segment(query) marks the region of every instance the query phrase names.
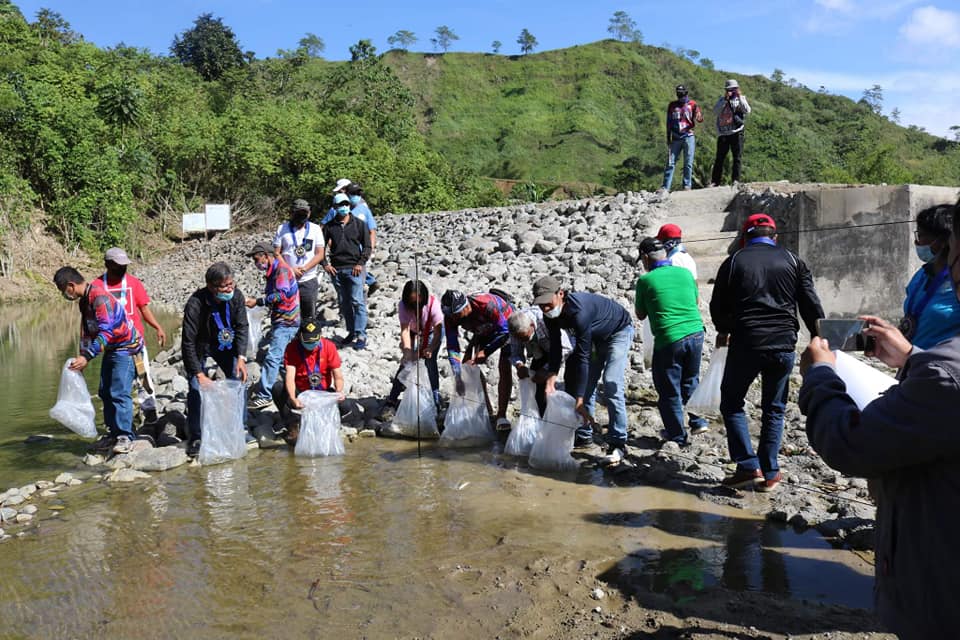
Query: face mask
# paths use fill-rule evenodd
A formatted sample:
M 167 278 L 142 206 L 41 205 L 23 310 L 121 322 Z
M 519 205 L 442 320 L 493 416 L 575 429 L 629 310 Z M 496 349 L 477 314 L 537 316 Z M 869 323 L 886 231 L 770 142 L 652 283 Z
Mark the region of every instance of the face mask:
M 296 214 L 291 217 L 291 221 L 294 226 L 303 226 L 308 218 L 308 214 Z
M 312 351 L 316 349 L 319 345 L 319 341 L 309 342 L 302 340 L 301 339 L 300 343 L 303 348 L 307 351 Z
M 338 217 L 342 218 L 349 214 L 351 208 L 347 207 L 339 207 L 336 209 L 336 213 Z
M 229 292 L 217 292 L 215 295 L 218 300 L 224 302 L 230 301 L 234 296 L 234 290 Z
M 353 195 L 349 196 L 349 202 L 353 205 L 358 205 L 361 201 L 361 196 L 357 195 Z
M 925 263 L 933 261 L 937 255 L 933 251 L 930 245 L 915 245 L 915 250 L 918 257 L 921 261 Z
M 107 274 L 116 278 L 122 278 L 126 274 L 127 268 L 125 265 L 112 268 L 107 268 Z
M 549 311 L 543 313 L 545 317 L 553 319 L 559 317 L 562 310 L 562 304 L 556 306 Z

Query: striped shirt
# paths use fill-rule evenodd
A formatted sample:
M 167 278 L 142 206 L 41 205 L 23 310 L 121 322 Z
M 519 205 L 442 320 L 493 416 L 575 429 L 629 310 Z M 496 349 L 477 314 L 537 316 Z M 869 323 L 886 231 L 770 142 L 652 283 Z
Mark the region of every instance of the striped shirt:
M 271 308 L 271 323 L 275 326 L 299 326 L 300 320 L 300 306 L 298 284 L 292 268 L 282 260 L 274 258 L 268 267 L 265 294 L 261 300 L 263 304 Z
M 142 350 L 142 337 L 126 314 L 123 307 L 116 298 L 101 287 L 89 284 L 80 300 L 81 322 L 81 353 L 89 360 L 106 351 L 116 351 L 136 354 Z

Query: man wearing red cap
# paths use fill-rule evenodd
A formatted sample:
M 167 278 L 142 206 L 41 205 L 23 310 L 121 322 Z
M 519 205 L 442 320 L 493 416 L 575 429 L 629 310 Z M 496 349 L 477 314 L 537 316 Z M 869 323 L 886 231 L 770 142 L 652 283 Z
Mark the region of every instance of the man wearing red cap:
M 723 481 L 723 485 L 732 488 L 754 487 L 761 491 L 774 491 L 782 479 L 778 463 L 790 374 L 793 370 L 798 329 L 797 308 L 812 337 L 817 335 L 816 321 L 824 315 L 809 269 L 802 259 L 776 244 L 776 222 L 767 214 L 760 213 L 749 216 L 742 228 L 741 249 L 726 259 L 719 268 L 710 305 L 710 314 L 718 332 L 717 346 L 730 345 L 721 387 L 721 413 L 726 429 L 730 457 L 737 465 L 735 473 Z M 752 446 L 744 406 L 746 393 L 757 375 L 761 375 L 761 398 L 762 418 L 758 452 Z
M 674 224 L 664 224 L 658 231 L 657 238 L 660 242 L 667 253 L 667 256 L 673 266 L 677 266 L 685 268 L 692 273 L 695 282 L 697 279 L 697 268 L 694 259 L 687 253 L 682 241 L 682 231 L 680 227 Z

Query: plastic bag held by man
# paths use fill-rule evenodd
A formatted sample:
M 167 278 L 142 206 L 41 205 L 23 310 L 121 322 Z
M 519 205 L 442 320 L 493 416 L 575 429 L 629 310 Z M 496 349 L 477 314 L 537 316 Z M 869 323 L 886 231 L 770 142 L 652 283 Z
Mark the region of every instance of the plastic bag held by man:
M 426 366 L 423 360 L 418 360 L 415 367 L 411 362 L 401 375 L 400 381 L 405 388 L 392 423 L 402 436 L 413 438 L 417 437 L 434 439 L 440 436 L 437 426 L 437 411 L 428 377 Z
M 255 360 L 258 354 L 260 343 L 263 337 L 262 320 L 268 315 L 268 309 L 265 307 L 246 308 L 249 330 L 249 337 L 246 356 L 251 361 Z
M 641 324 L 643 359 L 645 369 L 649 369 L 652 367 L 652 363 L 654 350 L 654 337 L 652 333 L 652 328 L 650 324 L 649 318 L 644 318 Z
M 506 455 L 521 456 L 528 456 L 539 434 L 541 422 L 536 397 L 536 385 L 529 378 L 519 380 L 520 416 L 516 424 L 511 431 L 506 443 L 505 450 Z
M 238 380 L 217 380 L 206 386 L 201 386 L 201 444 L 198 457 L 200 464 L 209 465 L 241 458 L 246 454 L 244 418 L 245 398 L 245 385 Z
M 547 406 L 538 437 L 531 450 L 529 460 L 530 466 L 536 469 L 551 471 L 565 471 L 577 469 L 579 464 L 570 454 L 574 441 L 575 431 L 581 424 L 580 416 L 575 411 L 576 401 L 573 397 L 563 391 L 557 391 L 547 397 Z
M 444 431 L 440 438 L 439 443 L 444 446 L 461 447 L 483 446 L 491 442 L 494 438 L 486 403 L 479 367 L 475 365 L 464 364 L 461 369 L 461 375 L 464 385 L 464 392 L 463 396 L 453 393 L 444 422 Z
M 338 397 L 337 393 L 309 390 L 299 394 L 298 399 L 305 405 L 302 411 L 300 429 L 294 452 L 296 456 L 305 456 L 310 457 L 343 455 L 345 451 L 340 431 L 341 424 Z
M 724 346 L 715 349 L 708 370 L 701 378 L 698 386 L 689 399 L 685 408 L 687 412 L 700 416 L 720 416 L 721 388 L 727 357 L 728 348 Z
M 68 369 L 74 359 L 68 359 L 63 368 L 56 402 L 49 412 L 50 417 L 77 434 L 86 438 L 96 438 L 95 415 L 95 410 L 85 381 L 81 373 Z

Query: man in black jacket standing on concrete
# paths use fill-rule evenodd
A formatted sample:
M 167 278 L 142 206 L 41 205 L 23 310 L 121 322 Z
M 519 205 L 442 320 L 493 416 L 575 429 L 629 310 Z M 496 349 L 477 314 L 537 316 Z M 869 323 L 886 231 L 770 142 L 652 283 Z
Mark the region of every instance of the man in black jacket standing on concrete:
M 824 315 L 809 269 L 801 259 L 776 243 L 776 224 L 768 214 L 759 213 L 750 216 L 743 225 L 742 238 L 743 248 L 725 260 L 717 274 L 710 306 L 712 320 L 718 331 L 717 347 L 729 343 L 729 353 L 721 387 L 721 412 L 726 429 L 730 457 L 737 465 L 735 473 L 721 482 L 731 488 L 755 487 L 760 491 L 774 491 L 782 479 L 778 462 L 789 383 L 794 364 L 798 329 L 797 308 L 812 337 L 817 335 L 816 321 Z M 746 394 L 757 375 L 761 376 L 762 422 L 757 454 L 752 447 L 744 405 Z

